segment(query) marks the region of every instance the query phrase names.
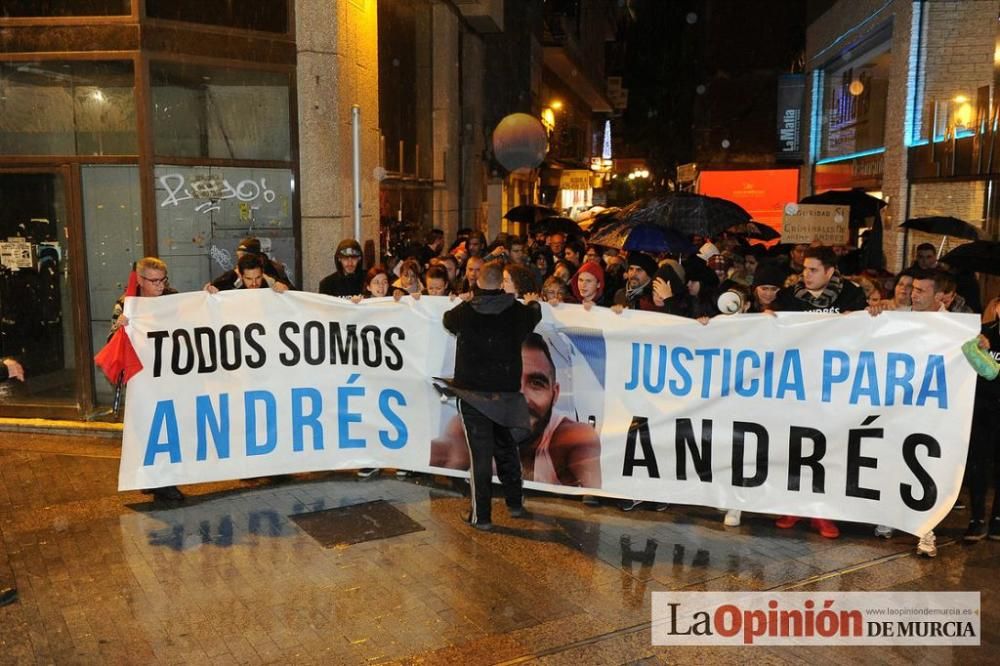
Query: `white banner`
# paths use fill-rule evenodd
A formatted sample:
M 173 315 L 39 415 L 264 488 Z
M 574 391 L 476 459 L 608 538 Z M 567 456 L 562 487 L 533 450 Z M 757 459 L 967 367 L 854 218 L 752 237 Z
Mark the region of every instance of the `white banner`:
M 905 313 L 830 315 L 806 313 L 717 317 L 707 325 L 655 313 L 544 305 L 538 333 L 524 348 L 522 387 L 531 411 L 533 435 L 520 446 L 526 486 L 550 490 L 884 524 L 916 534 L 927 532 L 947 514 L 961 487 L 972 413 L 975 378 L 959 347 L 979 332 L 976 315 Z M 316 294 L 262 290 L 127 299 L 128 333 L 144 368 L 129 383 L 119 484 L 121 490 L 321 470 L 380 467 L 465 475 L 469 457 L 453 405 L 440 402 L 432 377 L 451 377 L 455 339 L 442 328 L 441 317 L 454 303 L 439 297 L 370 300 L 357 304 Z

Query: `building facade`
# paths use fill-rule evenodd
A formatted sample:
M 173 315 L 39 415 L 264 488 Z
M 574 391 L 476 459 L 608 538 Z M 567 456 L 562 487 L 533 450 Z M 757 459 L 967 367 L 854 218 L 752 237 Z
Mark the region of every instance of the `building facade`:
M 297 121 L 295 15 L 286 0 L 234 3 L 216 11 L 191 0 L 97 0 L 43 3 L 9 0 L 0 5 L 0 238 L 0 342 L 2 354 L 20 357 L 32 379 L 24 385 L 4 385 L 0 415 L 84 417 L 92 415 L 112 397 L 107 382 L 95 373 L 92 357 L 107 337 L 113 303 L 124 292 L 133 260 L 157 254 L 169 264 L 171 283 L 180 290 L 194 290 L 232 265 L 240 237 L 257 234 L 273 256 L 286 264 L 296 280 L 301 279 L 297 183 Z
M 297 286 L 311 291 L 334 269 L 333 249 L 342 238 L 359 235 L 370 263 L 440 227 L 451 239 L 462 226 L 481 229 L 491 237 L 508 228 L 502 214 L 512 206 L 540 199 L 541 170 L 507 173 L 491 155 L 491 131 L 504 116 L 520 111 L 537 117 L 558 96 L 567 112 L 550 136 L 557 155 L 586 166 L 592 154 L 592 117 L 607 110 L 602 46 L 614 36 L 615 5 L 593 0 L 506 2 L 502 0 L 272 0 L 223 4 L 181 0 L 6 0 L 0 4 L 0 224 L 0 355 L 20 357 L 32 381 L 0 387 L 0 416 L 97 417 L 109 406 L 114 392 L 91 360 L 107 339 L 113 303 L 125 290 L 132 263 L 151 254 L 167 261 L 171 285 L 180 291 L 196 290 L 232 266 L 240 238 L 257 235 L 270 256 L 284 263 Z M 360 199 L 355 207 L 353 168 L 355 123 L 360 161 Z
M 998 37 L 1000 3 L 990 0 L 967 2 L 948 0 L 839 0 L 808 26 L 806 45 L 807 94 L 804 117 L 808 118 L 804 143 L 808 148 L 808 160 L 801 172 L 801 190 L 804 195 L 832 189 L 860 188 L 884 199 L 885 253 L 889 270 L 897 270 L 911 263 L 917 243 L 932 242 L 945 250 L 958 240 L 901 230 L 898 225 L 910 218 L 941 215 L 958 217 L 978 227 L 982 238 L 998 238 L 997 181 L 1000 165 L 993 157 L 997 112 L 997 83 L 1000 79 Z

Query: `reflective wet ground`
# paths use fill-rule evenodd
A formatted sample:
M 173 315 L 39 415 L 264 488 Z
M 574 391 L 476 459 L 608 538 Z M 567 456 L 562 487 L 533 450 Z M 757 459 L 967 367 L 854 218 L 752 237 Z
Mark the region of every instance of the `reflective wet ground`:
M 746 515 L 740 528 L 725 528 L 718 510 L 679 507 L 624 513 L 614 506 L 588 507 L 570 498 L 530 496 L 530 520 L 513 520 L 496 504 L 493 533 L 474 531 L 460 520 L 466 502 L 448 479 L 422 476 L 399 480 L 388 472 L 365 482 L 346 472 L 188 486 L 189 500 L 179 506 L 160 506 L 138 492 L 116 493 L 118 442 L 106 438 L 0 433 L 0 579 L 16 579 L 21 601 L 0 609 L 0 663 L 225 664 L 229 663 L 626 664 L 636 663 L 949 664 L 997 663 L 1000 632 L 997 574 L 1000 570 L 1000 543 L 987 541 L 968 547 L 959 541 L 969 515 L 955 511 L 938 531 L 939 556 L 932 561 L 913 555 L 914 537 L 899 534 L 889 542 L 873 537 L 870 526 L 844 525 L 839 540 L 824 540 L 806 526 L 778 531 L 769 516 Z M 978 648 L 695 648 L 653 647 L 650 638 L 650 592 L 660 590 L 982 590 L 982 646 Z

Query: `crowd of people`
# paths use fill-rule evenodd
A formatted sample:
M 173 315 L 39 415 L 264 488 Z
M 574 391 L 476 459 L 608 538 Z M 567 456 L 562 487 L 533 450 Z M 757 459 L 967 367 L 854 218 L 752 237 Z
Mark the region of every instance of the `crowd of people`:
M 484 266 L 503 275 L 499 288 L 518 299 L 544 302 L 550 305 L 579 304 L 585 308 L 606 307 L 618 312 L 633 309 L 691 318 L 707 325 L 713 317 L 786 311 L 844 313 L 866 310 L 874 316 L 886 310 L 982 314 L 982 333 L 976 348 L 994 362 L 1000 361 L 1000 297 L 982 307 L 975 275 L 959 274 L 938 263 L 934 245 L 918 245 L 914 264 L 896 275 L 875 271 L 858 271 L 847 248 L 808 244 L 766 247 L 732 233 L 715 238 L 691 238 L 698 251 L 687 256 L 621 250 L 588 244 L 584 237 L 560 232 L 538 233 L 529 238 L 502 234 L 490 243 L 481 231 L 463 229 L 449 245 L 441 229 L 428 232 L 425 242 L 366 267 L 361 246 L 356 239 L 343 239 L 334 250 L 334 271 L 319 282 L 319 293 L 359 301 L 367 298 L 441 296 L 472 300 Z M 990 486 L 1000 491 L 1000 464 L 995 459 L 1000 442 L 1000 379 L 979 379 L 966 475 L 971 516 L 965 540 L 1000 539 L 1000 493 L 996 493 L 991 513 L 987 519 L 986 499 Z M 258 239 L 248 237 L 239 245 L 237 265 L 204 287 L 210 292 L 249 288 L 295 289 L 282 266 L 262 253 Z M 166 264 L 156 258 L 138 261 L 139 296 L 156 296 L 169 292 Z M 809 521 L 825 538 L 840 536 L 835 522 L 815 517 Z M 565 468 L 554 468 L 552 474 L 585 487 L 587 474 Z M 920 539 L 917 552 L 932 557 L 937 554 L 933 531 Z M 149 491 L 170 500 L 183 498 L 176 488 Z M 801 518 L 783 515 L 776 523 L 779 528 L 792 528 Z M 740 525 L 740 511 L 729 510 L 724 519 L 726 526 Z M 890 538 L 892 529 L 878 525 L 876 535 Z M 119 300 L 111 330 L 121 324 Z M 366 468 L 358 473 L 368 477 L 380 471 Z M 642 505 L 637 501 L 624 504 L 627 511 Z

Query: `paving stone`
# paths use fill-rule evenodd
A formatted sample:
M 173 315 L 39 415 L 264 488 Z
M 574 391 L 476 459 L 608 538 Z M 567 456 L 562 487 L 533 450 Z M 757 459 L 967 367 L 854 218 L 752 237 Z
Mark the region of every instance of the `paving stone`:
M 740 529 L 725 529 L 716 509 L 674 507 L 665 512 L 641 510 L 626 514 L 611 506 L 589 508 L 574 500 L 534 493 L 529 499 L 533 520 L 512 521 L 498 505 L 494 533 L 476 532 L 460 521 L 467 501 L 424 476 L 402 481 L 386 476 L 361 484 L 349 473 L 300 474 L 289 482 L 254 481 L 204 484 L 187 488 L 188 502 L 163 508 L 142 494 L 116 492 L 117 449 L 87 438 L 0 435 L 0 577 L 16 579 L 21 601 L 0 610 L 0 663 L 257 664 L 494 663 L 508 661 L 560 664 L 752 663 L 756 664 L 891 663 L 977 663 L 1000 644 L 1000 601 L 990 594 L 1000 560 L 1000 544 L 985 542 L 968 549 L 953 543 L 968 516 L 955 513 L 939 531 L 940 557 L 926 561 L 911 554 L 915 540 L 902 534 L 887 542 L 870 537 L 870 526 L 844 526 L 841 540 L 824 540 L 807 528 L 779 531 L 768 516 L 745 515 Z M 657 590 L 766 590 L 791 586 L 802 590 L 983 589 L 983 648 L 873 649 L 756 648 L 750 651 L 650 646 L 650 595 Z M 324 550 L 288 517 L 380 499 L 420 525 L 424 531 Z

